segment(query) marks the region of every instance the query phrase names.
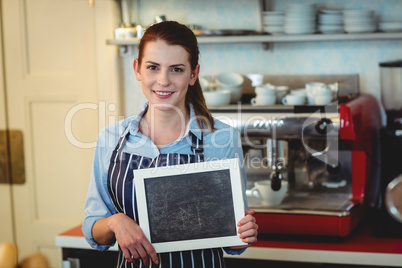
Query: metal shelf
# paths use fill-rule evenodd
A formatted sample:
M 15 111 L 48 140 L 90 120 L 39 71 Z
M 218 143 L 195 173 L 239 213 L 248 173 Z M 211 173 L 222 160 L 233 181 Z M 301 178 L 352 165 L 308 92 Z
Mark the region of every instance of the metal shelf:
M 361 33 L 329 34 L 320 34 L 298 35 L 289 35 L 283 34 L 279 35 L 263 35 L 265 34 L 257 35 L 231 36 L 197 36 L 199 44 L 211 44 L 234 43 L 264 43 L 287 42 L 306 42 L 327 41 L 370 40 L 393 40 L 402 39 L 402 32 L 376 32 L 374 33 Z M 109 45 L 127 46 L 128 45 L 138 45 L 139 41 L 138 37 L 130 39 L 121 39 L 117 40 L 113 39 L 109 39 L 105 42 Z

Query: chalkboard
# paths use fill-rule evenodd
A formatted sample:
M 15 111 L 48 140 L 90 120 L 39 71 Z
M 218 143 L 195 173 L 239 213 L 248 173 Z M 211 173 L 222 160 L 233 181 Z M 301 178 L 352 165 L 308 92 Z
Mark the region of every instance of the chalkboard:
M 181 167 L 173 166 L 136 170 L 134 171 L 135 187 L 139 217 L 139 223 L 145 234 L 158 252 L 163 252 L 240 245 L 244 244 L 237 235 L 237 223 L 244 215 L 244 206 L 239 167 L 237 159 L 225 160 L 181 165 Z

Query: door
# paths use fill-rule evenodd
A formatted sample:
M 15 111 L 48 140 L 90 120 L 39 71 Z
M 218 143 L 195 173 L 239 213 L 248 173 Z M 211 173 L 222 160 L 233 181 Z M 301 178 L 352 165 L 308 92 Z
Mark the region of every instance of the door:
M 11 191 L 9 169 L 9 145 L 7 132 L 6 107 L 4 85 L 4 76 L 3 63 L 3 54 L 2 43 L 0 42 L 0 205 L 0 218 L 2 222 L 1 224 L 0 239 L 0 243 L 5 242 L 14 242 L 13 231 L 13 220 L 11 198 Z M 1 20 L 0 23 L 0 41 L 2 35 L 1 28 Z
M 117 48 L 106 48 L 105 40 L 112 37 L 113 19 L 114 9 L 107 9 L 114 1 L 99 1 L 93 8 L 84 0 L 2 0 L 2 8 L 5 84 L 8 129 L 20 133 L 24 156 L 25 181 L 12 183 L 10 194 L 4 196 L 4 200 L 10 198 L 13 210 L 0 213 L 13 213 L 15 240 L 18 247 L 20 260 L 36 251 L 47 255 L 52 267 L 60 267 L 61 259 L 61 250 L 55 246 L 55 235 L 82 223 L 84 216 L 83 210 L 90 176 L 94 145 L 100 128 L 106 124 L 103 119 L 110 118 L 110 114 L 118 113 L 118 109 L 107 110 L 108 104 L 113 104 L 118 107 L 114 93 L 116 90 L 114 62 L 108 62 Z M 2 197 L 10 188 L 2 185 L 0 189 Z M 98 26 L 95 21 L 102 21 Z M 111 75 L 98 75 L 104 73 Z

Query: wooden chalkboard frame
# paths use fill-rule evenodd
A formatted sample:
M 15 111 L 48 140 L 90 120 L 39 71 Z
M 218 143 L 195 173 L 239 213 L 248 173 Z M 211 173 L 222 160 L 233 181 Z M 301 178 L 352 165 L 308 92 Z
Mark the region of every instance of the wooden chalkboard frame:
M 237 158 L 188 164 L 134 170 L 135 190 L 139 220 L 139 224 L 147 238 L 152 244 L 158 253 L 211 248 L 247 245 L 239 237 L 237 232 L 238 230 L 237 223 L 245 216 L 245 209 L 243 192 L 240 171 L 240 163 Z M 184 178 L 183 183 L 200 173 L 210 174 L 215 172 L 223 171 L 221 174 L 229 174 L 230 178 L 225 178 L 225 181 L 230 180 L 231 196 L 229 192 L 231 200 L 225 204 L 230 204 L 229 212 L 233 213 L 234 221 L 229 220 L 225 225 L 229 225 L 234 231 L 228 234 L 211 237 L 202 237 L 194 239 L 157 242 L 152 242 L 150 220 L 148 210 L 146 187 L 146 181 L 151 180 L 165 179 L 173 178 L 180 176 Z M 220 195 L 225 196 L 226 200 L 228 196 L 227 190 L 217 193 L 216 200 L 219 205 Z M 192 192 L 199 198 L 204 198 L 205 191 Z M 210 213 L 209 217 L 211 217 L 210 221 L 214 221 L 213 211 L 204 209 Z M 171 195 L 177 195 L 177 192 L 172 192 Z M 172 224 L 169 222 L 163 222 L 163 224 Z M 157 183 L 157 181 L 152 181 L 152 183 Z M 152 188 L 148 188 L 152 193 Z M 189 228 L 183 226 L 180 228 Z

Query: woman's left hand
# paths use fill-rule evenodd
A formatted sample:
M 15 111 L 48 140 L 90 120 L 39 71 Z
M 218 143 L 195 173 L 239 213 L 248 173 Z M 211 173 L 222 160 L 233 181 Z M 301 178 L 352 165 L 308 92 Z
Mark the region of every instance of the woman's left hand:
M 256 223 L 255 217 L 251 215 L 255 214 L 254 210 L 248 209 L 246 209 L 245 212 L 246 216 L 239 221 L 238 224 L 239 229 L 238 230 L 239 236 L 242 240 L 243 242 L 248 244 L 248 245 L 241 246 L 231 247 L 229 248 L 234 250 L 246 248 L 250 246 L 255 244 L 257 241 L 258 230 L 258 226 Z

